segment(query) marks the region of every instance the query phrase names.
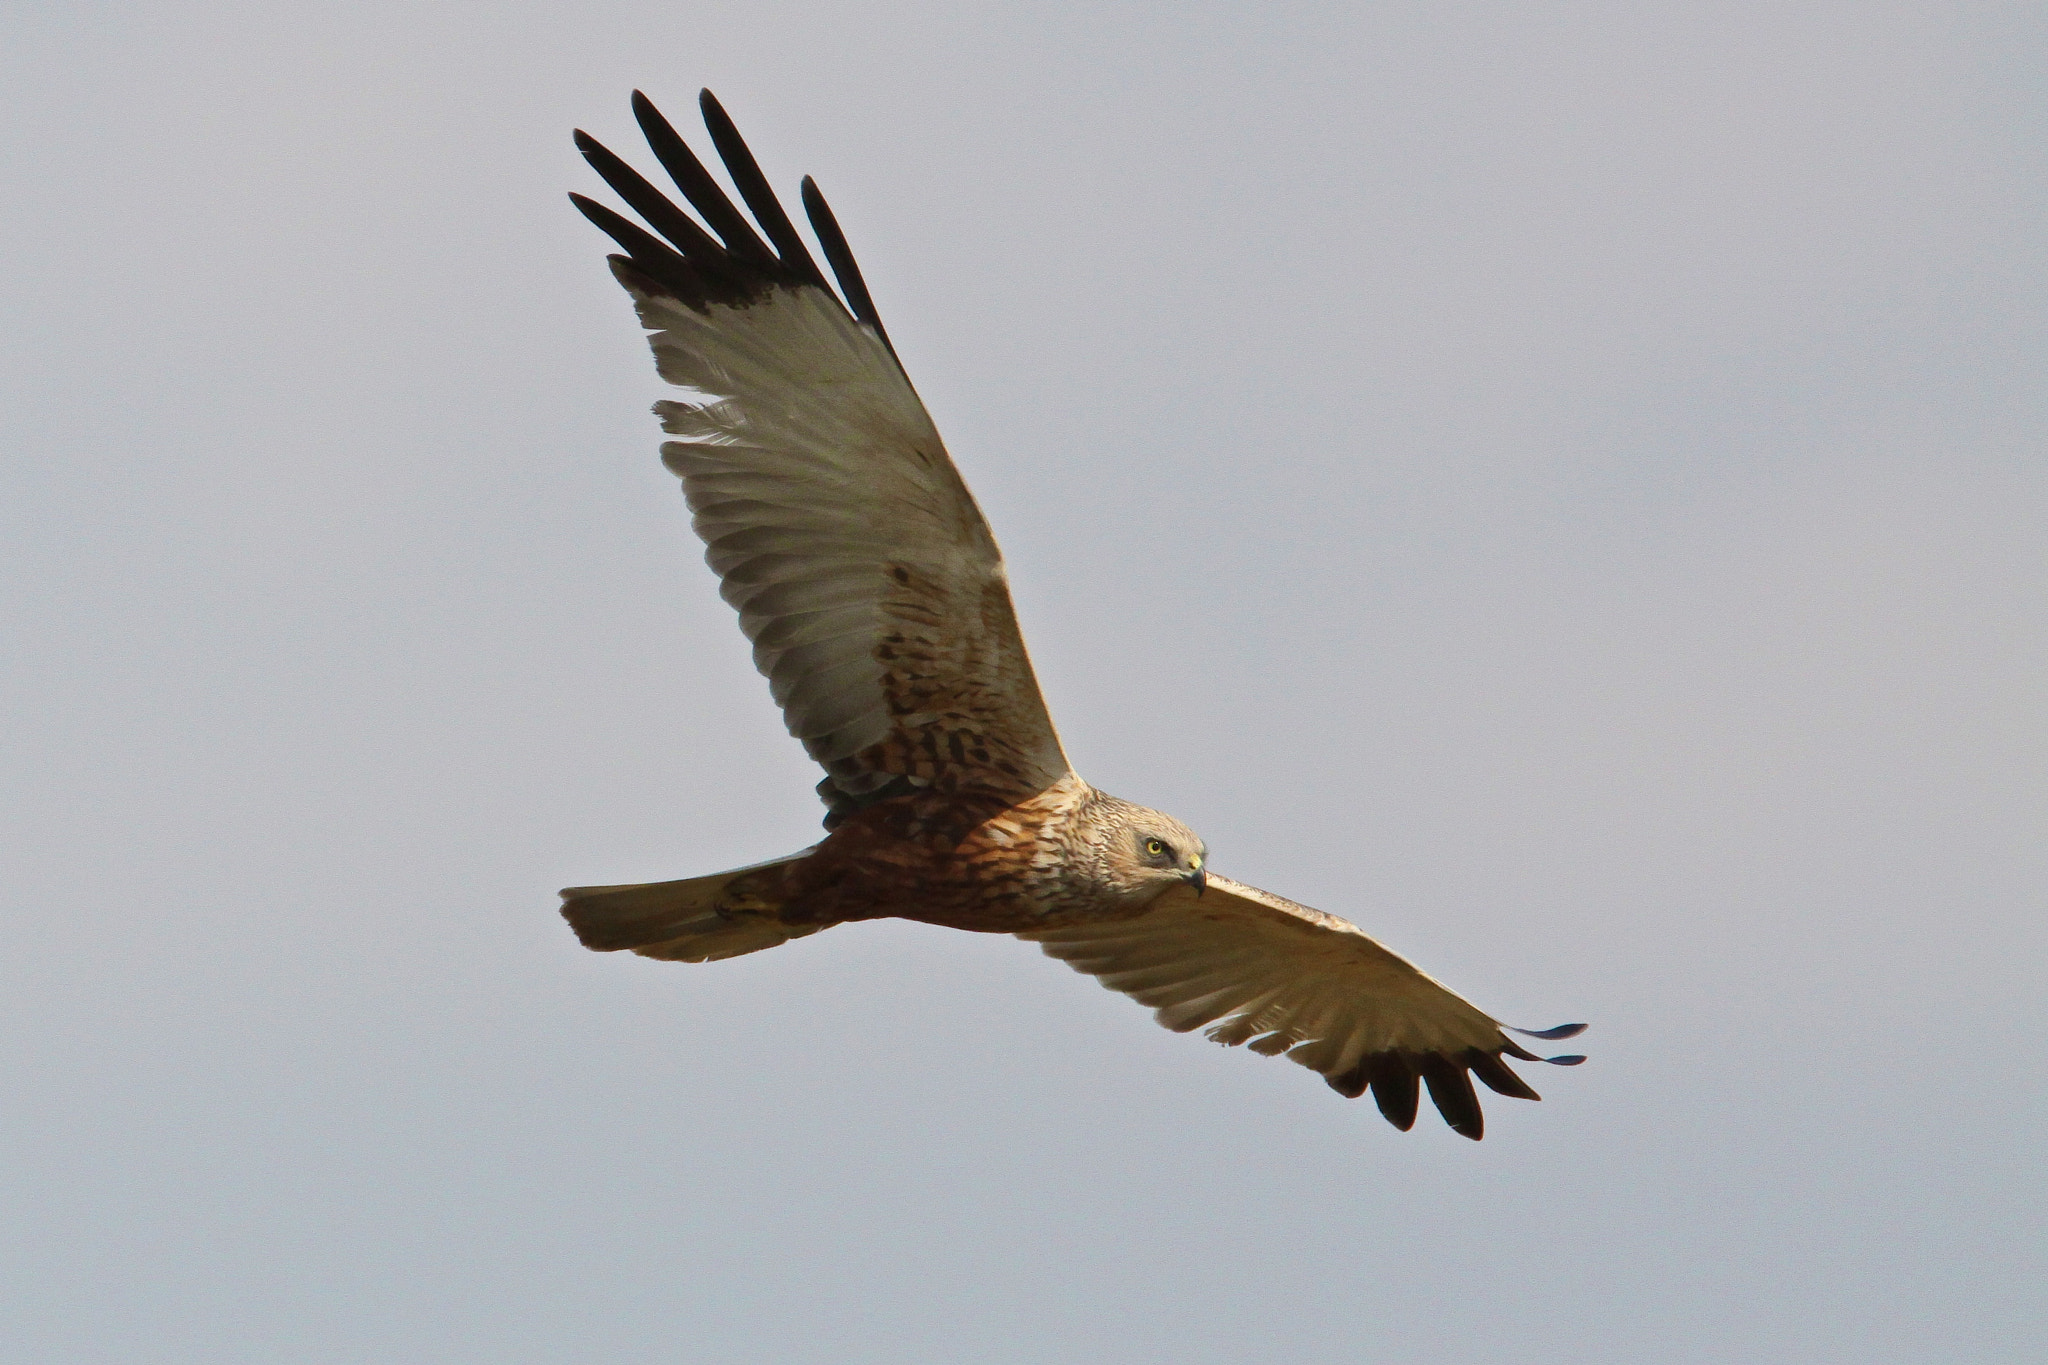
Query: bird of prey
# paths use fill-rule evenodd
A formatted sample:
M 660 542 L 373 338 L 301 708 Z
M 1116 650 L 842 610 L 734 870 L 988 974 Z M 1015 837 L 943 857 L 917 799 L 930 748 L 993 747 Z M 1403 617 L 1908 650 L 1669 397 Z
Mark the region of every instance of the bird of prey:
M 698 963 L 755 952 L 847 922 L 892 917 L 1022 938 L 1155 1010 L 1160 1024 L 1304 1064 L 1349 1098 L 1370 1091 L 1388 1121 L 1410 1129 L 1423 1086 L 1452 1130 L 1476 1140 L 1484 1130 L 1472 1075 L 1503 1096 L 1539 1098 L 1502 1058 L 1575 1064 L 1580 1056 L 1538 1058 L 1508 1037 L 1499 1023 L 1346 921 L 1211 873 L 1205 842 L 1177 819 L 1095 790 L 1070 767 L 1033 676 L 995 540 L 898 360 L 836 219 L 809 177 L 801 201 L 839 289 L 828 283 L 725 111 L 707 90 L 699 100 L 711 141 L 751 218 L 741 212 L 661 113 L 636 91 L 632 108 L 653 152 L 697 218 L 584 132 L 574 134 L 582 154 L 646 227 L 580 195 L 571 200 L 623 250 L 608 259 L 649 335 L 659 375 L 682 395 L 658 404 L 665 465 L 681 479 L 696 531 L 792 734 L 823 769 L 824 839 L 799 854 L 687 881 L 565 889 L 563 913 L 585 947 Z M 1569 1038 L 1581 1024 L 1524 1035 Z

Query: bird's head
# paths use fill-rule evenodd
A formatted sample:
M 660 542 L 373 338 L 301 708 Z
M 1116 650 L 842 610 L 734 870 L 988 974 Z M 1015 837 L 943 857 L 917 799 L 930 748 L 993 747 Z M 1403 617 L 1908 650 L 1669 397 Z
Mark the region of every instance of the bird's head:
M 1176 884 L 1190 884 L 1199 894 L 1206 886 L 1207 847 L 1190 828 L 1163 813 L 1107 797 L 1097 816 L 1096 841 L 1103 873 L 1111 891 L 1120 898 L 1136 902 L 1148 901 Z

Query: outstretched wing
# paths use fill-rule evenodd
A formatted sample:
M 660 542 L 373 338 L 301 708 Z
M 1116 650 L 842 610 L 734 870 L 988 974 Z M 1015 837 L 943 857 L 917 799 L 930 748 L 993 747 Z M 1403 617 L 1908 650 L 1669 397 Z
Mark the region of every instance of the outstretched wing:
M 1323 1074 L 1332 1088 L 1353 1099 L 1370 1088 L 1383 1115 L 1404 1132 L 1413 1125 L 1422 1085 L 1453 1130 L 1476 1141 L 1484 1134 L 1482 1113 L 1470 1079 L 1473 1074 L 1499 1094 L 1534 1100 L 1540 1096 L 1504 1064 L 1503 1056 L 1573 1065 L 1583 1057 L 1538 1058 L 1503 1035 L 1502 1025 L 1342 919 L 1212 874 L 1204 894 L 1176 887 L 1135 918 L 1017 934 L 1156 1011 L 1158 1022 L 1177 1032 L 1207 1025 L 1210 1039 L 1269 1055 L 1280 1053 Z M 1574 1036 L 1584 1025 L 1571 1025 L 1530 1035 L 1550 1039 Z
M 636 91 L 633 108 L 654 152 L 710 232 L 588 135 L 576 133 L 578 147 L 609 184 L 661 237 L 576 194 L 575 205 L 626 251 L 609 259 L 648 329 L 660 376 L 691 395 L 656 405 L 667 434 L 663 462 L 682 479 L 698 532 L 790 730 L 829 774 L 820 785 L 830 827 L 860 806 L 918 787 L 990 791 L 1015 800 L 1048 787 L 1069 770 L 1025 654 L 997 545 L 893 352 L 835 219 L 811 180 L 803 181 L 803 203 L 846 300 L 833 293 L 723 109 L 706 90 L 700 102 L 713 142 L 755 222 L 742 215 L 655 107 Z

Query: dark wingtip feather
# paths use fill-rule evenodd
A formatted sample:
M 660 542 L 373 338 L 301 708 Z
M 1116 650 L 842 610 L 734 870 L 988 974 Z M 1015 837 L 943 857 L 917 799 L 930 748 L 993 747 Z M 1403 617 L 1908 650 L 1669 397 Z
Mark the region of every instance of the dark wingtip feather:
M 1368 1065 L 1364 1060 L 1347 1072 L 1325 1075 L 1327 1084 L 1346 1098 L 1355 1099 L 1363 1096 L 1369 1084 Z
M 576 145 L 586 160 L 600 175 L 644 220 L 701 268 L 718 258 L 721 253 L 717 242 L 654 187 L 601 143 L 579 129 L 574 134 Z
M 751 222 L 644 93 L 635 89 L 631 106 L 651 149 L 697 215 L 695 219 L 583 129 L 574 130 L 574 144 L 617 194 L 666 242 L 615 212 L 580 195 L 570 195 L 577 208 L 624 249 L 629 262 L 614 267 L 630 289 L 647 284 L 701 312 L 713 303 L 742 306 L 779 287 L 811 285 L 835 299 L 894 356 L 894 349 L 831 209 L 808 176 L 802 183 L 803 203 L 845 298 L 834 294 L 727 113 L 708 89 L 699 94 L 706 125 L 734 185 L 758 224 Z
M 572 204 L 590 221 L 623 248 L 636 274 L 658 283 L 662 289 L 693 307 L 703 307 L 704 295 L 702 279 L 687 260 L 662 241 L 605 206 L 571 191 Z
M 646 268 L 647 263 L 672 258 L 678 265 L 687 265 L 680 255 L 646 231 L 609 208 L 576 192 L 570 192 L 569 197 L 576 208 L 590 221 L 608 235 Z
M 1535 1062 L 1546 1062 L 1558 1065 L 1578 1065 L 1586 1060 L 1585 1056 L 1575 1054 L 1556 1057 L 1542 1057 L 1503 1037 L 1501 1051 L 1520 1060 Z
M 783 267 L 824 289 L 829 287 L 733 121 L 708 87 L 700 92 L 699 104 L 703 119 L 730 178 L 777 253 Z
M 1438 1054 L 1427 1054 L 1421 1058 L 1422 1075 L 1431 1099 L 1448 1125 L 1457 1133 L 1475 1141 L 1484 1137 L 1483 1114 L 1466 1068 Z
M 1529 1030 L 1506 1026 L 1512 1030 L 1525 1036 L 1551 1041 L 1567 1039 L 1583 1033 L 1589 1026 L 1584 1023 L 1571 1023 L 1543 1030 Z
M 1494 1092 L 1506 1096 L 1531 1100 L 1540 1100 L 1540 1095 L 1536 1092 L 1501 1060 L 1498 1054 L 1476 1050 L 1467 1054 L 1466 1061 L 1473 1073 Z
M 633 112 L 650 147 L 686 199 L 723 242 L 727 251 L 737 258 L 759 265 L 777 265 L 775 253 L 765 244 L 668 121 L 642 92 L 635 90 L 632 99 Z
M 1402 1055 L 1389 1053 L 1369 1058 L 1362 1065 L 1366 1071 L 1376 1105 L 1389 1123 L 1401 1131 L 1409 1131 L 1415 1123 L 1419 1104 L 1419 1089 L 1418 1078 Z
M 844 297 L 856 320 L 872 328 L 893 356 L 894 351 L 854 257 L 833 212 L 812 177 L 806 175 L 801 182 L 801 201 Z

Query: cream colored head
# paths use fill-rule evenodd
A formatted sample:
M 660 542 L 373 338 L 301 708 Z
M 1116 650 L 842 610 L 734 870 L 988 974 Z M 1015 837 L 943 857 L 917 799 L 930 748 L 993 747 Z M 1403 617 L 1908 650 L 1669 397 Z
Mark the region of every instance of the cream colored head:
M 1192 885 L 1199 893 L 1206 885 L 1207 846 L 1197 834 L 1169 815 L 1102 794 L 1085 811 L 1091 868 L 1101 893 L 1126 904 L 1144 904 L 1175 885 Z

